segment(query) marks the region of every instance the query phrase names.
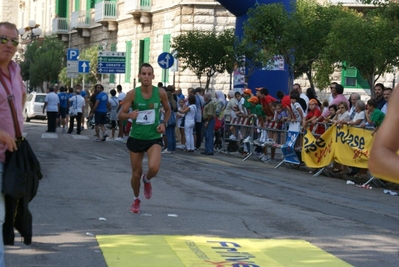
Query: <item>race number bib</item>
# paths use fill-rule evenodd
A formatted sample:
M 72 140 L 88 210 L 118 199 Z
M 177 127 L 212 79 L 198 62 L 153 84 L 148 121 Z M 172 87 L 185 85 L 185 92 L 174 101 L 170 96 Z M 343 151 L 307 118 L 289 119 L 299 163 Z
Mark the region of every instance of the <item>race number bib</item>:
M 147 110 L 139 111 L 138 115 L 136 119 L 136 124 L 145 125 L 150 125 L 155 123 L 155 109 L 150 109 L 152 110 Z

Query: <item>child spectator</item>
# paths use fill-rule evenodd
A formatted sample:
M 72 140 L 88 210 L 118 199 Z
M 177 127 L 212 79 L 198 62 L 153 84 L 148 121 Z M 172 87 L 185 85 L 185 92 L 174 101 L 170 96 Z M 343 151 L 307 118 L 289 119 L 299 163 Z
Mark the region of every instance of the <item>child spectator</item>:
M 303 122 L 304 112 L 300 104 L 299 103 L 300 96 L 299 92 L 295 91 L 291 91 L 290 95 L 291 103 L 291 109 L 293 113 L 293 117 L 291 119 L 292 122 Z
M 271 160 L 274 161 L 274 159 L 275 151 L 276 147 L 281 147 L 283 139 L 282 137 L 284 134 L 283 130 L 285 129 L 285 122 L 289 120 L 290 116 L 287 112 L 287 111 L 283 109 L 283 107 L 282 103 L 277 103 L 275 106 L 275 114 L 273 119 L 275 123 L 274 129 L 277 131 L 272 131 L 273 145 L 271 149 Z
M 321 112 L 322 110 L 322 117 L 326 118 L 327 117 L 330 115 L 329 110 L 330 112 L 330 108 L 329 103 L 327 99 L 324 99 L 322 103 Z
M 372 133 L 372 135 L 374 135 L 383 121 L 385 117 L 385 115 L 382 111 L 377 108 L 378 104 L 377 100 L 375 99 L 369 99 L 367 103 L 367 110 L 366 113 L 365 111 L 367 123 L 371 125 L 371 124 L 375 127 Z
M 309 130 L 312 131 L 314 126 L 318 121 L 321 116 L 321 112 L 319 108 L 318 107 L 318 103 L 316 99 L 310 99 L 309 102 L 309 110 L 303 122 L 303 127 L 305 128 L 310 124 Z M 316 133 L 318 137 L 322 134 L 324 133 L 325 129 L 323 125 L 316 125 L 316 128 L 315 133 Z
M 282 91 L 278 91 L 277 94 L 277 98 L 279 99 L 282 106 L 282 109 L 287 113 L 290 118 L 293 116 L 291 108 L 291 100 L 289 95 L 285 95 Z
M 259 98 L 255 96 L 252 97 L 248 99 L 248 101 L 251 105 L 251 109 L 250 107 L 251 113 L 250 118 L 254 117 L 258 119 L 257 120 L 256 126 L 262 128 L 265 126 L 265 115 L 264 111 L 262 107 L 259 103 Z M 265 162 L 270 161 L 271 158 L 267 155 L 267 151 L 265 146 L 263 146 L 264 139 L 266 139 L 266 130 L 262 129 L 260 129 L 261 136 L 260 136 L 259 140 L 255 140 L 254 143 L 255 145 L 264 147 L 263 148 L 263 152 L 259 158 L 261 161 Z

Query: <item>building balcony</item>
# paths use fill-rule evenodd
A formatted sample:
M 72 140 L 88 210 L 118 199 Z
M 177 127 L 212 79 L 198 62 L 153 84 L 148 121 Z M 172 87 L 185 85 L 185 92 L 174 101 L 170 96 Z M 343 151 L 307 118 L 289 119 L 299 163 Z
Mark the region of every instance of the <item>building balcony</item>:
M 91 24 L 91 17 L 90 10 L 82 10 L 80 11 L 76 11 L 72 12 L 71 17 L 71 25 L 70 23 L 71 29 L 82 28 L 89 28 Z
M 110 22 L 116 21 L 117 17 L 117 2 L 101 1 L 103 2 L 96 3 L 95 6 L 95 22 L 99 23 L 112 21 Z
M 373 4 L 365 4 L 361 2 L 359 1 L 361 0 L 329 0 L 329 3 L 334 5 L 338 5 L 339 4 L 346 7 L 353 9 L 355 9 L 359 11 L 363 11 L 367 9 L 375 8 L 377 6 Z M 383 1 L 381 0 L 377 2 L 379 2 L 383 3 Z
M 52 33 L 54 34 L 61 35 L 65 35 L 69 34 L 69 22 L 67 18 L 54 18 L 52 22 Z
M 125 0 L 124 5 L 124 9 L 125 13 L 130 14 L 137 14 L 143 12 L 150 12 L 151 10 L 151 0 Z

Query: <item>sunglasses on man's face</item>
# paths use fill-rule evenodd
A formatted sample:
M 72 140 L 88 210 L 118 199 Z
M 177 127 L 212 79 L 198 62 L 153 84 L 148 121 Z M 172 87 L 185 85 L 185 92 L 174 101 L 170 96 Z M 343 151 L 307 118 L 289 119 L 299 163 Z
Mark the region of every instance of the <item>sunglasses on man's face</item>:
M 0 36 L 0 43 L 3 44 L 7 44 L 9 40 L 10 42 L 11 40 L 12 45 L 16 47 L 16 45 L 17 47 L 19 43 L 17 39 L 15 38 L 9 38 L 5 36 Z

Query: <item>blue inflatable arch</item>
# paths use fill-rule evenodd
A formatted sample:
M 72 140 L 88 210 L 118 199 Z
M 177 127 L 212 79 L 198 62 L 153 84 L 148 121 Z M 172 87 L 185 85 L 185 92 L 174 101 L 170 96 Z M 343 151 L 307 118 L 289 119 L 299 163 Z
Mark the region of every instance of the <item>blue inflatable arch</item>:
M 255 87 L 265 87 L 269 89 L 269 93 L 273 96 L 276 97 L 276 92 L 280 90 L 288 94 L 289 83 L 288 85 L 290 75 L 285 64 L 283 70 L 258 70 L 253 73 L 250 78 L 248 86 L 255 94 Z M 248 18 L 247 14 L 248 10 L 256 5 L 256 3 L 266 4 L 279 3 L 283 3 L 287 10 L 291 9 L 290 8 L 290 0 L 279 1 L 257 0 L 217 0 L 222 5 L 229 11 L 236 16 L 236 23 L 235 34 L 239 37 L 243 35 L 243 24 Z

